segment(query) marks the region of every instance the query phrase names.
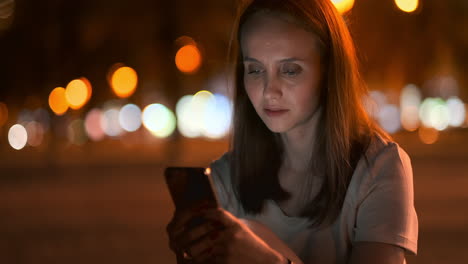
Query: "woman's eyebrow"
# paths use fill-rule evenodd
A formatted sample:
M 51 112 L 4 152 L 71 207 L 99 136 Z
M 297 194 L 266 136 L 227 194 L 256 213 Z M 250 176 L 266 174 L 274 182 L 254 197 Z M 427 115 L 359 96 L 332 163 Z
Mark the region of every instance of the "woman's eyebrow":
M 295 57 L 290 57 L 292 58 L 286 58 L 279 61 L 282 62 L 289 62 L 300 61 L 304 61 L 303 59 Z
M 290 57 L 292 58 L 287 58 L 279 60 L 279 62 L 283 63 L 286 62 L 300 61 L 304 61 L 303 59 L 295 57 Z M 251 57 L 245 56 L 244 59 L 244 61 L 248 61 L 260 63 L 260 61 L 256 59 Z
M 257 60 L 257 59 L 246 56 L 244 57 L 244 61 L 251 61 L 260 63 L 261 62 Z

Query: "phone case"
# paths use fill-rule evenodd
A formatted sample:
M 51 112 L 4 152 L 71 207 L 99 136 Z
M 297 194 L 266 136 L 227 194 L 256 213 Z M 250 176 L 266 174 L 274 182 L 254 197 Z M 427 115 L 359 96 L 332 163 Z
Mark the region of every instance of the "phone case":
M 176 210 L 181 210 L 190 208 L 202 202 L 206 202 L 214 207 L 218 207 L 218 201 L 214 190 L 209 168 L 207 169 L 199 167 L 168 167 L 165 171 L 165 180 L 176 208 Z

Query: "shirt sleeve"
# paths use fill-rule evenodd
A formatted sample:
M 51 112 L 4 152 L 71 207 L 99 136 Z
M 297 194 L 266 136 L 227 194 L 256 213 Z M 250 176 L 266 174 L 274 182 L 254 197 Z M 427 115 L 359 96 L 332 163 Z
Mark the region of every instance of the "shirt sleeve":
M 224 154 L 222 157 L 215 161 L 210 164 L 211 171 L 211 175 L 215 191 L 219 202 L 221 207 L 231 213 L 237 217 L 241 217 L 240 203 L 236 197 L 234 193 L 233 187 L 231 182 L 229 162 L 228 159 L 228 154 Z
M 417 215 L 414 206 L 413 176 L 411 162 L 407 154 L 396 143 L 389 143 L 375 158 L 374 162 L 371 163 L 369 170 L 369 180 L 365 185 L 357 210 L 357 216 L 355 228 L 355 242 L 359 241 L 378 242 L 386 243 L 398 246 L 404 248 L 408 253 L 417 255 L 418 223 Z

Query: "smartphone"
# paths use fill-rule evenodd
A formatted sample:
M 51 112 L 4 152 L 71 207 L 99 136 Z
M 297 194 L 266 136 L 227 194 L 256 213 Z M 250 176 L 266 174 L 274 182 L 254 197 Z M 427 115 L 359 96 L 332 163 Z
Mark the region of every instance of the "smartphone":
M 194 167 L 167 167 L 164 172 L 165 176 L 165 180 L 177 211 L 191 208 L 205 201 L 209 206 L 218 207 L 219 203 L 214 190 L 210 172 L 211 172 L 210 168 Z

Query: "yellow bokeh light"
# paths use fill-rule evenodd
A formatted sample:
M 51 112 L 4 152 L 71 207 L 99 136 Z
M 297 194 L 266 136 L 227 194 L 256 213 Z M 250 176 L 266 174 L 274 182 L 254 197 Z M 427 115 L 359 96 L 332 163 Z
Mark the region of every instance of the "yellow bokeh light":
M 85 78 L 81 79 L 76 79 L 71 81 L 67 86 L 65 92 L 65 97 L 68 104 L 72 109 L 79 109 L 84 106 L 90 97 L 90 86 L 88 81 L 84 82 Z
M 354 0 L 331 0 L 333 4 L 334 4 L 336 8 L 340 13 L 344 13 L 350 10 L 351 10 L 354 5 Z
M 124 67 L 120 67 L 111 73 L 110 84 L 114 92 L 118 97 L 122 98 L 126 98 L 130 96 L 135 92 L 138 82 L 138 78 L 137 74 L 135 70 L 126 66 L 122 66 Z
M 53 112 L 57 115 L 62 115 L 68 110 L 69 106 L 65 97 L 65 89 L 62 87 L 58 87 L 54 89 L 53 89 L 49 96 L 49 106 Z
M 4 125 L 7 122 L 8 118 L 8 109 L 5 103 L 0 102 L 0 127 Z
M 193 73 L 197 71 L 201 64 L 201 60 L 202 60 L 200 51 L 199 50 L 196 45 L 190 44 L 189 44 L 180 48 L 177 52 L 175 58 L 175 62 L 177 67 L 181 72 L 188 73 Z
M 419 4 L 419 0 L 395 0 L 395 3 L 399 9 L 405 12 L 409 13 L 413 12 L 417 9 Z

